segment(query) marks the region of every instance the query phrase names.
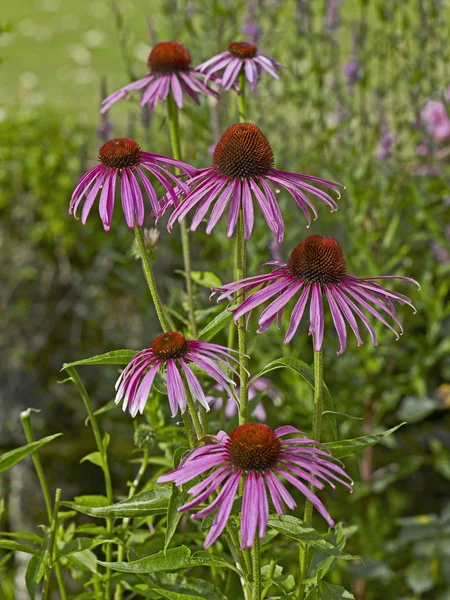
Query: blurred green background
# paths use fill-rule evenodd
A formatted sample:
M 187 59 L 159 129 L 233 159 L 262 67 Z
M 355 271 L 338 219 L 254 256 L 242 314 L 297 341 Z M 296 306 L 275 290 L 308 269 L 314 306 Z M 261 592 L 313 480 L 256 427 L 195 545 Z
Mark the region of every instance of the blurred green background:
M 259 125 L 271 142 L 278 168 L 333 178 L 347 185 L 338 212 L 330 216 L 323 206 L 309 232 L 291 198 L 279 193 L 287 228 L 284 246 L 276 248 L 261 218 L 249 244 L 249 273 L 278 252 L 285 259 L 307 233 L 334 235 L 343 247 L 350 272 L 358 276 L 405 275 L 420 281 L 421 292 L 399 282 L 392 288 L 412 297 L 418 314 L 403 306 L 399 310 L 405 333 L 398 343 L 386 328 L 376 327 L 381 346 L 373 350 L 368 339 L 360 349 L 352 338 L 344 355 L 336 357 L 337 341 L 330 325 L 325 336 L 325 378 L 338 410 L 354 418 L 338 416 L 339 437 L 353 437 L 408 422 L 384 444 L 347 461 L 356 485 L 350 500 L 342 494 L 329 498 L 331 513 L 351 526 L 350 552 L 360 555 L 365 563 L 345 564 L 333 574 L 333 582 L 345 585 L 359 599 L 450 599 L 450 415 L 450 229 L 450 138 L 434 139 L 420 113 L 431 97 L 448 109 L 445 92 L 450 83 L 449 7 L 438 1 L 351 0 L 335 1 L 228 0 L 104 1 L 23 0 L 2 6 L 0 47 L 0 205 L 2 362 L 0 368 L 0 445 L 4 451 L 24 442 L 18 412 L 30 406 L 42 411 L 32 417 L 38 437 L 63 430 L 64 436 L 42 453 L 51 484 L 61 486 L 66 499 L 81 493 L 102 493 L 96 466 L 78 460 L 94 447 L 76 390 L 58 383 L 62 363 L 120 348 L 144 348 L 159 331 L 138 262 L 132 257 L 133 236 L 116 209 L 110 233 L 105 233 L 94 208 L 85 227 L 68 215 L 68 201 L 80 176 L 95 164 L 99 146 L 109 137 L 132 136 L 148 151 L 171 155 L 164 104 L 149 115 L 141 112 L 137 99 L 115 105 L 104 120 L 98 114 L 100 98 L 146 73 L 146 59 L 154 42 L 175 39 L 187 45 L 196 64 L 225 49 L 230 40 L 245 38 L 242 28 L 250 23 L 261 28 L 260 49 L 288 67 L 279 82 L 263 75 L 256 96 L 249 98 L 249 120 Z M 186 103 L 182 116 L 184 160 L 200 167 L 211 163 L 210 147 L 237 117 L 234 94 L 228 93 L 217 105 L 203 98 L 201 106 Z M 0 495 L 11 508 L 2 516 L 1 529 L 35 528 L 45 518 L 30 465 L 16 467 L 0 481 Z M 309 387 L 278 370 L 271 379 L 285 399 L 278 408 L 262 393 L 269 424 L 292 423 L 308 432 L 312 407 Z M 133 421 L 117 407 L 103 414 L 102 427 L 111 434 L 111 462 L 116 493 L 120 498 L 132 473 Z M 168 235 L 162 222 L 156 269 L 162 294 L 175 311 L 185 302 L 182 278 L 174 272 L 182 266 L 178 234 Z M 221 222 L 210 237 L 200 228 L 193 238 L 195 271 L 213 271 L 224 282 L 231 281 L 230 245 Z M 310 341 L 302 328 L 289 348 L 282 345 L 283 334 L 275 329 L 254 336 L 256 322 L 251 321 L 251 372 L 283 354 L 312 361 Z M 113 367 L 86 367 L 80 372 L 98 409 L 111 401 L 117 370 Z M 21 562 L 7 564 L 0 572 L 0 591 L 9 599 L 23 597 L 17 578 Z M 208 301 L 208 289 L 196 288 L 201 327 L 222 308 Z M 295 556 L 287 555 L 286 570 L 295 570 Z M 218 416 L 210 416 L 211 432 L 218 426 Z

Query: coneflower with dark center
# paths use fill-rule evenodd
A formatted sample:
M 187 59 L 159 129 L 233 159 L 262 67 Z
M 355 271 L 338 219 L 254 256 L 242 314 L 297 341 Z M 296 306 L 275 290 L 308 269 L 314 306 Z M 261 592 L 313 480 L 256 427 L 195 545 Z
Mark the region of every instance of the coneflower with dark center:
M 247 424 L 237 427 L 229 436 L 221 430 L 213 440 L 209 435 L 206 444 L 191 451 L 175 470 L 159 478 L 158 483 L 173 482 L 178 486 L 184 485 L 204 473 L 211 471 L 204 479 L 186 491 L 194 498 L 178 510 L 183 511 L 198 507 L 220 487 L 220 491 L 209 505 L 193 515 L 193 519 L 202 519 L 218 509 L 204 544 L 206 548 L 212 545 L 223 531 L 229 518 L 241 479 L 244 483 L 241 518 L 241 549 L 251 548 L 257 534 L 261 539 L 265 536 L 270 512 L 269 497 L 276 512 L 281 516 L 284 512 L 283 502 L 292 511 L 297 503 L 280 479 L 286 480 L 303 494 L 331 527 L 334 523 L 322 501 L 307 485 L 311 484 L 320 491 L 327 484 L 334 488 L 337 481 L 352 490 L 352 481 L 324 445 L 305 437 L 302 432 L 289 425 L 273 430 L 264 424 Z M 297 437 L 284 439 L 285 435 L 293 435 Z
M 177 105 L 181 110 L 183 106 L 183 94 L 187 94 L 194 102 L 199 103 L 199 94 L 207 94 L 218 99 L 217 93 L 204 83 L 206 75 L 191 67 L 191 57 L 189 51 L 180 43 L 172 41 L 156 44 L 149 55 L 148 62 L 150 74 L 132 83 L 127 85 L 110 95 L 102 102 L 101 113 L 105 113 L 112 105 L 125 97 L 128 98 L 135 91 L 143 90 L 140 103 L 141 108 L 145 106 L 152 111 L 159 100 L 163 102 L 171 92 Z
M 312 235 L 303 240 L 292 252 L 287 263 L 272 261 L 266 264 L 277 266 L 271 273 L 251 277 L 222 286 L 213 291 L 220 293 L 218 301 L 230 297 L 236 293 L 248 293 L 258 288 L 262 288 L 250 295 L 237 308 L 233 308 L 235 322 L 243 315 L 249 315 L 257 307 L 271 300 L 258 319 L 259 326 L 258 333 L 265 331 L 275 320 L 280 324 L 283 313 L 289 301 L 296 297 L 296 303 L 291 314 L 289 326 L 284 339 L 284 343 L 289 343 L 298 329 L 306 307 L 310 302 L 309 333 L 314 335 L 314 348 L 317 352 L 321 349 L 324 335 L 324 321 L 323 298 L 327 301 L 340 343 L 339 355 L 345 350 L 347 339 L 346 323 L 350 326 L 357 339 L 358 345 L 362 344 L 356 317 L 358 317 L 369 332 L 375 347 L 378 343 L 375 331 L 363 311 L 368 313 L 394 332 L 397 339 L 403 332 L 401 324 L 397 317 L 393 301 L 409 305 L 415 310 L 411 300 L 402 294 L 390 291 L 381 286 L 377 280 L 398 279 L 419 285 L 414 279 L 400 276 L 384 276 L 360 278 L 347 274 L 345 258 L 339 244 L 331 237 Z M 389 321 L 398 326 L 398 332 Z
M 169 230 L 173 227 L 174 223 L 183 219 L 192 208 L 197 207 L 191 223 L 191 230 L 195 230 L 213 205 L 206 230 L 209 235 L 229 204 L 227 236 L 231 236 L 235 230 L 241 207 L 243 212 L 245 240 L 248 240 L 252 232 L 254 221 L 254 199 L 258 204 L 266 221 L 280 244 L 284 239 L 284 222 L 274 191 L 282 187 L 292 196 L 306 217 L 308 226 L 311 221 L 311 213 L 317 219 L 317 211 L 308 194 L 322 201 L 334 212 L 339 207 L 333 197 L 315 186 L 318 184 L 331 189 L 339 196 L 339 190 L 343 185 L 333 181 L 312 176 L 282 171 L 274 168 L 274 154 L 268 141 L 258 126 L 248 123 L 238 123 L 229 127 L 222 137 L 214 150 L 212 166 L 199 170 L 197 175 L 186 182 L 192 190 L 172 214 L 168 224 Z M 167 195 L 160 201 L 163 213 L 173 202 L 173 196 Z
M 167 157 L 142 151 L 139 145 L 136 141 L 126 138 L 115 138 L 105 143 L 100 149 L 98 158 L 100 163 L 89 171 L 82 177 L 73 193 L 70 203 L 69 212 L 76 217 L 77 210 L 81 202 L 85 199 L 81 215 L 82 224 L 85 224 L 96 197 L 100 192 L 99 213 L 105 230 L 109 231 L 115 202 L 116 182 L 120 180 L 122 207 L 127 225 L 131 228 L 136 224 L 141 227 L 144 221 L 145 209 L 140 184 L 150 201 L 153 214 L 157 216 L 160 210 L 156 192 L 141 168 L 145 168 L 153 176 L 176 201 L 175 188 L 189 192 L 189 188 L 166 169 L 167 164 L 181 170 L 186 175 L 194 175 L 198 170 L 183 162 Z
M 233 389 L 236 384 L 231 379 L 228 372 L 238 375 L 233 365 L 237 360 L 233 355 L 239 353 L 220 345 L 188 339 L 183 335 L 177 332 L 166 332 L 154 339 L 150 347 L 138 353 L 123 370 L 116 384 L 116 403 L 123 401 L 122 407 L 125 412 L 128 408 L 133 418 L 138 412 L 142 414 L 155 380 L 156 374 L 165 372 L 168 396 L 172 417 L 179 412 L 185 413 L 187 400 L 182 374 L 186 381 L 192 396 L 209 411 L 209 406 L 199 381 L 188 363 L 191 363 L 210 376 L 219 385 L 234 397 Z
M 246 79 L 249 83 L 252 90 L 255 90 L 261 76 L 263 72 L 266 72 L 276 79 L 279 79 L 279 72 L 283 67 L 278 61 L 260 52 L 255 43 L 242 41 L 229 43 L 228 51 L 218 54 L 198 66 L 197 70 L 205 74 L 208 79 L 215 74 L 222 71 L 221 84 L 227 91 L 236 84 L 241 71 L 244 71 Z

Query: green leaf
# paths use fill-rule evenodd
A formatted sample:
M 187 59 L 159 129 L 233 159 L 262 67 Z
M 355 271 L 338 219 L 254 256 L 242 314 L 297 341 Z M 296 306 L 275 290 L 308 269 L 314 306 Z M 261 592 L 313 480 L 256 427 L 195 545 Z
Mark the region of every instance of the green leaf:
M 314 373 L 312 368 L 304 362 L 298 359 L 287 357 L 281 357 L 270 362 L 256 375 L 250 380 L 250 384 L 257 379 L 276 369 L 283 368 L 288 368 L 299 374 L 312 388 L 314 391 Z M 323 388 L 323 414 L 327 415 L 334 438 L 337 439 L 337 430 L 335 409 L 333 399 L 324 381 Z
M 139 584 L 131 587 L 132 591 L 136 592 L 145 597 L 154 598 L 155 591 L 164 598 L 172 600 L 227 600 L 220 590 L 211 583 L 202 579 L 194 578 L 187 578 L 177 573 L 156 573 L 148 576 L 149 582 L 145 584 Z
M 197 340 L 203 341 L 207 341 L 211 339 L 231 322 L 233 315 L 230 311 L 224 310 L 211 321 L 200 333 Z
M 84 537 L 73 539 L 64 546 L 56 555 L 56 560 L 57 560 L 64 556 L 75 553 L 80 552 L 84 550 L 89 550 L 103 544 L 108 542 L 112 542 L 114 540 L 102 539 L 95 539 Z
M 0 540 L 0 549 L 16 551 L 19 551 L 35 555 L 37 554 L 38 550 L 28 545 L 21 544 L 12 540 Z
M 274 515 L 270 517 L 268 522 L 269 526 L 296 541 L 305 542 L 309 545 L 329 555 L 335 556 L 341 559 L 347 560 L 351 560 L 355 557 L 344 553 L 335 546 L 326 540 L 314 529 L 299 519 L 289 515 Z
M 90 550 L 87 549 L 68 555 L 68 561 L 73 565 L 83 570 L 88 571 L 93 573 L 97 573 L 97 558 L 95 554 Z
M 86 461 L 98 466 L 102 468 L 103 466 L 102 456 L 101 456 L 100 452 L 96 451 L 95 451 L 83 457 L 80 461 L 80 463 L 86 462 Z
M 306 596 L 305 600 L 355 600 L 354 595 L 341 586 L 335 585 L 325 582 L 321 581 L 318 585 L 313 588 Z
M 99 561 L 99 564 L 116 571 L 128 573 L 140 573 L 145 574 L 163 571 L 164 572 L 191 567 L 200 566 L 206 566 L 227 567 L 238 573 L 240 573 L 235 566 L 224 558 L 201 551 L 191 555 L 190 549 L 185 545 L 180 547 L 161 551 L 155 554 L 130 562 L 105 562 Z
M 20 461 L 37 451 L 41 447 L 62 435 L 62 433 L 58 433 L 41 439 L 15 449 L 4 454 L 0 458 L 0 472 L 7 470 Z
M 81 513 L 100 518 L 117 517 L 139 517 L 166 513 L 170 495 L 170 490 L 166 487 L 162 486 L 153 490 L 141 492 L 130 499 L 124 500 L 115 504 L 107 506 L 94 507 L 73 502 L 63 502 L 63 504 Z
M 373 434 L 356 438 L 346 440 L 342 440 L 334 442 L 329 442 L 325 444 L 332 453 L 335 458 L 342 458 L 360 451 L 381 441 L 404 425 L 406 423 L 402 423 L 386 431 L 379 434 Z
M 0 537 L 7 537 L 21 539 L 29 541 L 36 543 L 40 545 L 42 544 L 44 538 L 35 533 L 23 532 L 0 532 Z
M 195 283 L 204 287 L 209 288 L 218 287 L 222 285 L 222 283 L 218 276 L 214 273 L 209 271 L 191 271 L 191 278 Z
M 134 358 L 139 351 L 124 349 L 107 352 L 104 354 L 94 356 L 89 358 L 83 359 L 70 363 L 65 363 L 62 368 L 62 370 L 72 367 L 83 365 L 99 365 L 103 364 L 118 365 L 126 365 Z
M 26 586 L 31 599 L 34 600 L 36 594 L 37 588 L 43 576 L 45 571 L 45 567 L 43 559 L 43 554 L 38 554 L 40 555 L 32 556 L 27 566 L 25 577 Z

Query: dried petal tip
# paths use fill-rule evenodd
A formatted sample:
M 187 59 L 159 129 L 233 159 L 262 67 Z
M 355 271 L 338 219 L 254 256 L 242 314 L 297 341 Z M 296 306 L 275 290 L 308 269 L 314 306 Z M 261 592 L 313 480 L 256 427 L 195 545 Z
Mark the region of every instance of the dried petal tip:
M 346 272 L 346 263 L 342 250 L 337 242 L 333 238 L 319 235 L 312 235 L 303 240 L 294 250 L 291 254 L 288 263 L 288 268 L 292 275 L 301 279 L 308 283 L 333 284 L 340 283 Z
M 148 58 L 148 65 L 150 68 L 152 73 L 162 74 L 166 74 L 189 70 L 192 60 L 189 52 L 183 45 L 177 42 L 163 42 L 155 45 Z
M 228 455 L 231 462 L 236 468 L 245 472 L 252 471 L 262 472 L 272 468 L 276 465 L 281 451 L 281 444 L 274 431 L 266 425 L 260 424 L 246 424 L 238 427 L 232 432 L 227 443 Z
M 99 161 L 106 167 L 119 169 L 132 167 L 138 165 L 140 161 L 141 148 L 135 141 L 127 138 L 115 138 L 105 143 L 100 149 L 98 157 Z
M 177 332 L 166 332 L 154 339 L 151 345 L 152 352 L 158 359 L 165 360 L 179 358 L 185 354 L 187 347 L 187 340 L 183 335 Z
M 232 55 L 242 59 L 253 58 L 255 57 L 257 51 L 257 47 L 255 44 L 247 42 L 233 42 L 229 44 L 228 50 Z
M 228 128 L 216 146 L 213 156 L 213 165 L 220 174 L 229 177 L 241 179 L 267 175 L 274 166 L 274 156 L 270 145 L 264 135 L 258 127 L 249 123 L 237 123 Z

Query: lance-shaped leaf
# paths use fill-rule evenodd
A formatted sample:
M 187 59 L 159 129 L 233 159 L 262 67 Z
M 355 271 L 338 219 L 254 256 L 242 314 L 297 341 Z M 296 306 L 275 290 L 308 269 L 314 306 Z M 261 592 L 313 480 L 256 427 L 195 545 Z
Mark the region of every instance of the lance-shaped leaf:
M 15 449 L 4 454 L 0 458 L 0 472 L 7 470 L 20 461 L 37 451 L 37 450 L 63 434 L 59 433 L 41 439 Z
M 112 351 L 99 355 L 83 359 L 70 363 L 64 363 L 62 370 L 72 367 L 83 365 L 101 365 L 105 364 L 116 365 L 125 365 L 129 363 L 139 351 L 127 349 L 121 349 Z
M 374 445 L 381 441 L 404 425 L 406 423 L 402 423 L 388 430 L 378 434 L 372 434 L 351 439 L 331 442 L 325 444 L 332 453 L 335 458 L 342 458 L 360 451 L 366 448 Z
M 283 534 L 299 542 L 304 542 L 313 547 L 327 554 L 346 560 L 352 560 L 354 557 L 341 551 L 335 546 L 321 536 L 316 530 L 299 519 L 290 515 L 273 515 L 269 518 L 268 525 Z
M 216 335 L 230 323 L 233 317 L 233 313 L 227 310 L 224 310 L 211 321 L 199 334 L 198 339 L 202 341 L 207 341 L 211 339 Z
M 155 554 L 130 562 L 105 562 L 99 561 L 99 564 L 120 572 L 142 574 L 171 571 L 198 566 L 207 566 L 224 567 L 229 568 L 239 574 L 240 573 L 236 566 L 223 557 L 211 554 L 210 552 L 201 551 L 191 554 L 191 550 L 186 546 L 182 546 L 175 548 L 161 551 Z
M 141 517 L 166 513 L 170 496 L 170 490 L 166 487 L 162 486 L 154 490 L 144 491 L 130 498 L 108 506 L 98 506 L 96 507 L 70 502 L 61 503 L 81 513 L 100 518 L 117 517 Z

